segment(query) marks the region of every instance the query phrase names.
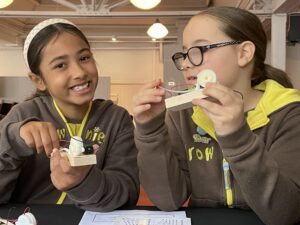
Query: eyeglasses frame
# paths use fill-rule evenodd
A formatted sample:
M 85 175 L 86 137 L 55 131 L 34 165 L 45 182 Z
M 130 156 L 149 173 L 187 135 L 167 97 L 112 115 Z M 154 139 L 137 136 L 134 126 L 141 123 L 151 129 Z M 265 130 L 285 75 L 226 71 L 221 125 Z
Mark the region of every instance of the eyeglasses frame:
M 200 46 L 194 46 L 188 49 L 186 53 L 182 52 L 177 52 L 172 56 L 172 60 L 175 65 L 175 66 L 178 70 L 183 71 L 184 69 L 183 67 L 179 68 L 176 66 L 176 62 L 175 55 L 180 54 L 183 56 L 183 60 L 187 60 L 185 59 L 188 58 L 190 62 L 193 66 L 199 66 L 203 63 L 204 53 L 210 49 L 222 47 L 230 45 L 233 45 L 242 43 L 242 41 L 238 41 L 232 40 L 234 41 L 230 41 L 218 43 L 208 45 Z M 190 58 L 189 55 L 189 51 L 194 48 L 198 48 L 200 50 L 202 58 L 200 63 L 198 64 L 193 63 Z

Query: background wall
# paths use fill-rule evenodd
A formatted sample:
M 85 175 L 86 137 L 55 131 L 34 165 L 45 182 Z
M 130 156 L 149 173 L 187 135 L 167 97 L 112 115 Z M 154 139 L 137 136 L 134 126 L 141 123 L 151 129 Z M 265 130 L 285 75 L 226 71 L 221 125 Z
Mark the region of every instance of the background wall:
M 297 44 L 293 46 L 288 46 L 287 49 L 287 56 L 286 67 L 286 71 L 290 77 L 295 87 L 296 88 L 300 90 L 300 43 Z
M 163 48 L 142 49 L 95 49 L 93 50 L 95 58 L 98 64 L 99 72 L 99 76 L 107 76 L 111 77 L 110 95 L 111 99 L 128 110 L 131 114 L 131 104 L 133 96 L 141 86 L 145 82 L 158 78 L 164 78 L 165 83 L 167 86 L 169 82 L 174 82 L 178 84 L 182 83 L 183 80 L 180 72 L 176 70 L 170 58 L 173 53 L 181 50 L 180 38 L 177 43 L 169 44 L 165 44 Z M 10 50 L 0 49 L 0 76 L 27 76 L 26 68 L 23 61 L 21 49 Z M 287 46 L 287 59 L 286 70 L 290 77 L 296 88 L 300 89 L 300 43 L 293 46 Z M 268 51 L 266 63 L 269 62 L 270 51 Z M 165 64 L 161 64 L 164 60 Z
M 107 76 L 111 77 L 110 83 L 111 83 L 110 89 L 111 91 L 110 95 L 111 99 L 128 110 L 131 114 L 131 104 L 133 96 L 143 83 L 150 81 L 156 78 L 162 78 L 163 70 L 160 48 L 142 49 L 127 48 L 129 49 L 93 49 L 94 56 L 97 62 L 99 72 L 99 76 Z M 2 49 L 4 50 L 0 50 L 0 76 L 27 76 L 27 69 L 24 63 L 21 49 L 9 50 Z

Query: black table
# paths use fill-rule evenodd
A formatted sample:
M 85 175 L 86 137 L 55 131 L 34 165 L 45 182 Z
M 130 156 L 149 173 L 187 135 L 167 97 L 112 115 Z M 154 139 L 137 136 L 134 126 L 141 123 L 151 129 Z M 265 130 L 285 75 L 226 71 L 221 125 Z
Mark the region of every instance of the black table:
M 20 205 L 10 204 L 8 205 L 0 205 L 0 217 L 5 218 L 16 218 L 23 213 L 26 207 L 30 207 L 30 211 L 34 214 L 38 222 L 38 225 L 78 225 L 85 211 L 80 209 L 72 205 Z M 186 209 L 182 208 L 186 211 L 187 216 L 191 218 L 192 225 L 263 225 L 260 219 L 251 211 L 247 211 L 238 209 L 218 208 L 190 208 Z M 132 208 L 124 208 L 127 209 L 159 210 L 157 208 L 153 207 L 136 207 Z

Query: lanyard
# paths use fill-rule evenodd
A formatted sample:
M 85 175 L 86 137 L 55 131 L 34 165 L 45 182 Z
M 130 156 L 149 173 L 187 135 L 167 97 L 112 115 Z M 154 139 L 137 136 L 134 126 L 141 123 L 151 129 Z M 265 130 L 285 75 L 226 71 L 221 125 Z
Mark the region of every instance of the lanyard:
M 57 105 L 57 104 L 54 99 L 53 101 L 54 105 L 58 113 L 64 122 L 71 137 L 73 137 L 74 136 L 69 124 L 66 119 L 65 117 Z M 89 107 L 81 123 L 80 128 L 78 132 L 79 133 L 75 135 L 77 136 L 81 136 L 82 134 L 83 129 L 86 123 L 89 113 L 91 109 L 92 104 L 90 101 Z
M 53 98 L 53 101 L 55 108 L 60 116 L 64 122 L 71 137 L 75 136 L 74 135 L 71 128 L 65 117 L 59 108 L 57 104 Z M 88 116 L 90 112 L 92 104 L 92 102 L 90 102 L 89 107 L 81 123 L 79 130 L 77 134 L 75 134 L 76 136 L 80 136 L 81 137 L 83 129 L 87 121 Z M 57 203 L 55 203 L 59 205 L 62 204 L 66 197 L 66 193 L 64 192 L 62 192 L 61 195 L 57 201 Z
M 230 168 L 229 163 L 225 160 L 227 159 L 223 158 L 223 165 L 224 181 L 225 189 L 227 204 L 229 208 L 231 208 L 233 204 L 233 196 L 230 178 Z

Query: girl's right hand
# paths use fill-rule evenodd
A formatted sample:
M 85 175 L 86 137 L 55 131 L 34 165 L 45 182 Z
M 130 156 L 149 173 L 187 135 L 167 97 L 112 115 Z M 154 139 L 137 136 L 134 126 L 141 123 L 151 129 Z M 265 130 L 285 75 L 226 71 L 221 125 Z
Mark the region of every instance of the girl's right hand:
M 158 80 L 153 81 L 143 86 L 140 90 L 133 98 L 133 115 L 134 119 L 136 122 L 141 124 L 146 123 L 154 118 L 165 110 L 165 105 L 164 100 L 165 90 L 161 88 L 157 88 L 162 84 L 162 82 L 159 78 Z
M 20 135 L 27 145 L 29 147 L 33 149 L 36 149 L 37 153 L 41 154 L 39 153 L 45 152 L 47 156 L 50 156 L 54 148 L 60 148 L 59 143 L 59 139 L 57 134 L 56 129 L 52 123 L 48 122 L 34 121 L 30 121 L 22 126 L 20 129 Z

